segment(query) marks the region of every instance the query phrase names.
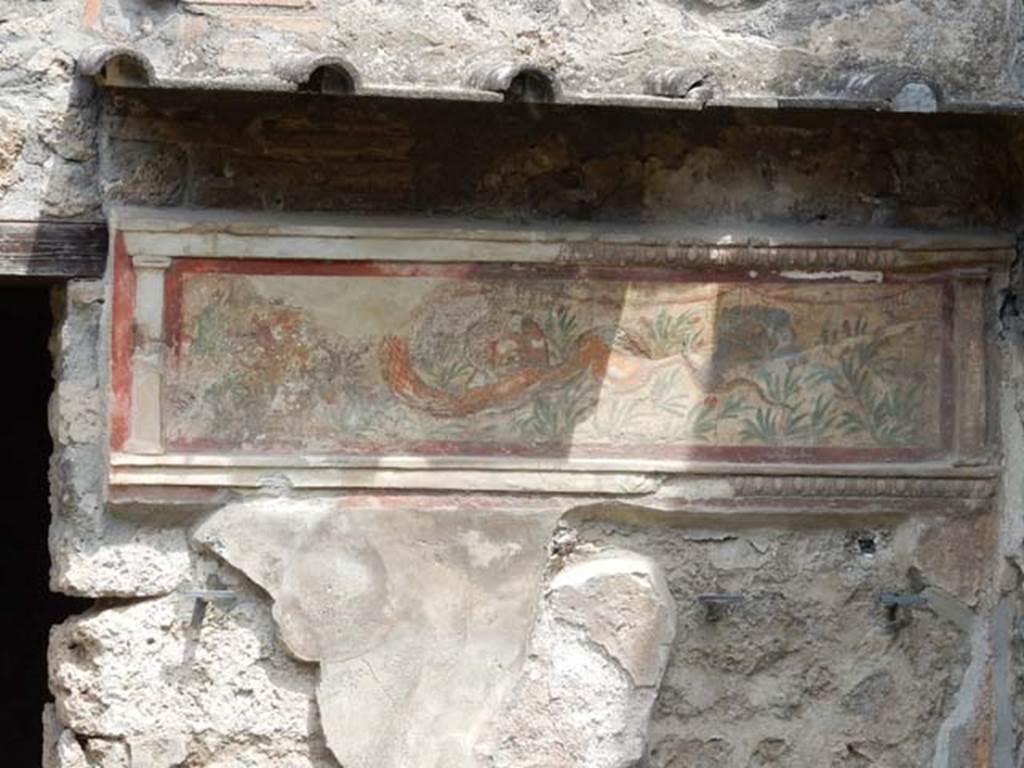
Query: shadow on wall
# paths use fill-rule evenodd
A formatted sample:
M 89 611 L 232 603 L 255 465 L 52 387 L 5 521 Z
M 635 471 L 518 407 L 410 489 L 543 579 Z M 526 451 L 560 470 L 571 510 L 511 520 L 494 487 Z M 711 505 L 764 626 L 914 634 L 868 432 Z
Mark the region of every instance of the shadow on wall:
M 0 658 L 0 684 L 13 695 L 5 697 L 0 725 L 7 760 L 13 765 L 41 766 L 42 754 L 41 716 L 44 702 L 48 701 L 46 655 L 50 627 L 91 605 L 91 601 L 68 598 L 49 592 L 48 528 L 50 520 L 48 474 L 51 447 L 46 410 L 52 384 L 48 346 L 51 322 L 49 286 L 0 285 L 0 322 L 6 330 L 1 347 L 9 366 L 4 395 L 7 408 L 0 440 L 4 459 L 0 467 L 0 502 L 4 508 L 0 533 L 0 582 L 5 592 L 5 626 L 4 652 Z
M 301 94 L 225 95 L 175 90 L 107 89 L 103 92 L 100 190 L 106 203 L 260 210 L 446 214 L 526 222 L 561 220 L 656 222 L 719 222 L 912 227 L 1013 226 L 1019 198 L 1004 148 L 1010 145 L 1011 124 L 998 118 L 709 108 L 696 113 L 536 104 L 463 104 Z

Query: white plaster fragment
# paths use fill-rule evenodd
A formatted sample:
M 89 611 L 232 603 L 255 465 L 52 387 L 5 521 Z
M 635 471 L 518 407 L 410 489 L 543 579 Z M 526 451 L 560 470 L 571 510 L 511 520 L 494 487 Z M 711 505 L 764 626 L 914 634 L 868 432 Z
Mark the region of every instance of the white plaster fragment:
M 334 499 L 275 499 L 241 502 L 221 509 L 195 529 L 194 538 L 246 573 L 274 597 L 274 615 L 281 637 L 294 656 L 321 664 L 317 696 L 321 721 L 330 749 L 345 768 L 471 768 L 477 733 L 514 684 L 514 671 L 524 652 L 547 558 L 547 545 L 560 513 L 556 511 L 527 512 L 420 509 L 353 509 Z
M 857 283 L 882 283 L 885 275 L 880 271 L 852 270 L 830 271 L 809 271 L 787 270 L 779 272 L 780 277 L 792 280 L 814 281 L 829 280 L 847 280 Z
M 574 557 L 552 580 L 543 600 L 518 683 L 501 712 L 492 720 L 478 748 L 479 765 L 488 768 L 624 768 L 643 758 L 650 715 L 667 662 L 676 627 L 675 606 L 659 566 L 647 558 L 630 552 L 613 551 Z

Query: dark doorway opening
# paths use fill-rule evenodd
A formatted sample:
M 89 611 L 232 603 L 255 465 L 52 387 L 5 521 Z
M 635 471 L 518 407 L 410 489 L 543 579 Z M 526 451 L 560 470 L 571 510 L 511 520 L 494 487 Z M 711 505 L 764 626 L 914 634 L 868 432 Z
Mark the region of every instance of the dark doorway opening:
M 50 697 L 47 686 L 46 655 L 49 627 L 82 610 L 84 602 L 51 593 L 48 584 L 50 562 L 47 543 L 49 521 L 48 468 L 51 446 L 47 422 L 47 402 L 53 387 L 48 341 L 52 324 L 49 285 L 0 285 L 0 343 L 5 365 L 4 407 L 0 432 L 0 552 L 0 582 L 4 595 L 5 632 L 0 660 L 0 689 L 5 692 L 0 719 L 0 741 L 4 750 L 4 765 L 38 768 L 42 760 L 42 709 Z

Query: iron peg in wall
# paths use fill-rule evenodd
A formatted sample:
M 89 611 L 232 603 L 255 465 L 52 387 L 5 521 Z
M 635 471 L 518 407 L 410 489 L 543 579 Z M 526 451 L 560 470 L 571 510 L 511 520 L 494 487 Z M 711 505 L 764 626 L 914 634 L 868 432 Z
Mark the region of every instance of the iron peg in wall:
M 195 601 L 189 627 L 196 632 L 201 628 L 209 603 L 219 603 L 228 609 L 238 600 L 238 596 L 234 591 L 223 589 L 207 589 L 203 590 L 189 590 L 182 592 L 183 596 Z
M 878 598 L 884 608 L 889 630 L 897 631 L 910 623 L 909 608 L 922 607 L 928 604 L 928 598 L 920 594 L 900 592 L 882 592 Z
M 703 594 L 697 596 L 696 601 L 705 608 L 705 618 L 707 622 L 712 623 L 719 621 L 725 614 L 727 609 L 742 602 L 744 598 L 742 595 L 734 594 Z

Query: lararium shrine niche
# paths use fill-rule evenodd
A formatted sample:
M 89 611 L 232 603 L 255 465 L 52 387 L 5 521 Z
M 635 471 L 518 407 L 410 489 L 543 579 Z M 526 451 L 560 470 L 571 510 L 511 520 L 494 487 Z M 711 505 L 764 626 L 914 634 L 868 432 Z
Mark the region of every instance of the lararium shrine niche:
M 1007 260 L 1006 247 L 981 241 L 968 249 L 905 234 L 902 241 L 851 235 L 804 242 L 767 235 L 729 238 L 698 231 L 524 231 L 504 227 L 290 218 L 267 224 L 228 214 L 218 217 L 126 210 L 115 216 L 110 480 L 113 492 L 130 487 L 256 487 L 282 479 L 297 488 L 368 487 L 644 492 L 651 475 L 778 476 L 803 492 L 842 493 L 842 483 L 815 484 L 811 478 L 863 478 L 880 478 L 869 495 L 905 495 L 914 478 L 967 481 L 944 488 L 953 497 L 974 495 L 970 480 L 987 476 L 986 355 L 982 340 L 987 269 Z
M 992 300 L 990 278 L 1012 255 L 1005 241 L 892 232 L 807 234 L 644 229 L 518 229 L 500 225 L 283 216 L 269 222 L 227 213 L 123 210 L 113 216 L 109 501 L 128 508 L 197 503 L 210 511 L 191 530 L 192 541 L 246 575 L 270 596 L 279 637 L 293 657 L 319 663 L 317 707 L 328 747 L 346 768 L 617 768 L 642 759 L 652 712 L 676 633 L 676 602 L 660 564 L 641 551 L 573 543 L 572 516 L 627 514 L 635 521 L 743 515 L 971 513 L 989 508 L 994 491 L 984 319 Z

